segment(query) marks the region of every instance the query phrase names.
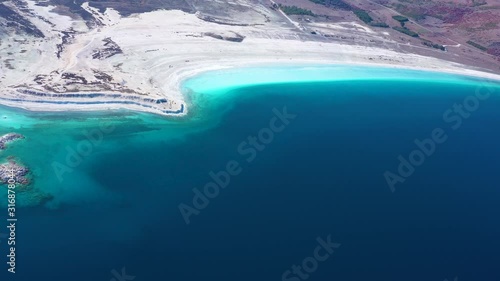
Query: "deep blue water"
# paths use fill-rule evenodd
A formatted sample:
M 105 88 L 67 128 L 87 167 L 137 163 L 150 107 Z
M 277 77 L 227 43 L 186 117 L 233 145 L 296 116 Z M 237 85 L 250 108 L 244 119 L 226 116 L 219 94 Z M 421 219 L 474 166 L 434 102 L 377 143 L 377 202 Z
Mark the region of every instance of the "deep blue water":
M 500 222 L 500 191 L 498 183 L 498 169 L 500 165 L 500 88 L 495 88 L 489 97 L 483 97 L 466 118 L 452 112 L 445 121 L 443 114 L 476 93 L 477 85 L 413 81 L 372 81 L 368 80 L 265 85 L 235 89 L 226 103 L 213 110 L 224 112 L 218 124 L 202 130 L 194 130 L 180 138 L 128 141 L 127 134 L 154 130 L 140 122 L 128 124 L 128 133 L 118 130 L 115 137 L 124 149 L 112 152 L 101 151 L 83 167 L 95 184 L 113 194 L 113 198 L 60 204 L 57 208 L 33 207 L 19 210 L 17 273 L 1 280 L 106 281 L 114 279 L 111 271 L 125 269 L 134 281 L 171 280 L 260 280 L 306 280 L 292 273 L 283 278 L 283 273 L 314 254 L 319 238 L 339 243 L 332 254 L 307 276 L 307 280 L 374 281 L 471 280 L 500 280 Z M 414 141 L 428 139 L 436 128 L 441 128 L 447 137 L 403 183 L 397 183 L 392 193 L 383 174 L 387 171 L 397 173 L 400 154 L 406 159 L 417 147 Z M 238 163 L 241 173 L 230 178 L 230 183 L 197 214 L 190 216 L 188 226 L 179 210 L 179 204 L 193 205 L 193 187 L 203 191 L 203 186 L 212 181 L 209 172 L 223 171 L 230 160 Z M 285 109 L 295 117 L 268 143 L 250 159 L 249 145 L 243 145 L 246 153 L 240 154 L 237 146 L 270 125 L 276 111 Z M 76 183 L 69 181 L 63 183 L 69 187 Z M 5 245 L 2 240 L 1 249 L 4 257 Z

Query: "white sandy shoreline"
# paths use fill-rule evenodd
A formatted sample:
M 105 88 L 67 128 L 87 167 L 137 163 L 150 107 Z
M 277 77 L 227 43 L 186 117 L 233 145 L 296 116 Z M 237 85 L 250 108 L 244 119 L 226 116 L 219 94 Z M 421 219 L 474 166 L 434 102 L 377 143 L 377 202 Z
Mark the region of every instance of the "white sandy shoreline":
M 246 64 L 235 62 L 228 62 L 216 66 L 200 65 L 194 70 L 188 69 L 175 73 L 174 84 L 169 84 L 170 90 L 181 93 L 184 82 L 198 76 L 213 72 L 224 70 L 229 73 L 234 70 L 239 71 L 243 71 L 246 69 L 266 68 L 267 69 L 278 68 L 282 69 L 286 67 L 295 68 L 332 66 L 382 68 L 388 70 L 411 70 L 441 74 L 449 74 L 472 78 L 485 79 L 489 81 L 500 81 L 500 75 L 493 74 L 465 68 L 429 68 L 411 65 L 390 64 L 359 62 L 340 62 L 336 63 L 321 61 L 310 60 L 301 62 L 257 62 L 254 60 Z M 52 97 L 48 99 L 41 99 L 42 102 L 16 101 L 7 101 L 4 99 L 0 99 L 0 104 L 12 107 L 22 108 L 26 110 L 41 112 L 61 112 L 84 111 L 126 110 L 151 113 L 160 115 L 175 116 L 183 116 L 188 114 L 189 104 L 183 103 L 183 111 L 172 113 L 167 113 L 157 110 L 143 107 L 138 104 L 130 104 L 110 103 L 113 100 L 102 100 L 103 104 L 80 104 L 76 103 L 60 104 L 45 103 L 54 101 Z M 361 77 L 350 77 L 349 80 L 355 80 Z M 81 102 L 87 102 L 91 99 L 82 99 Z M 64 101 L 67 99 L 63 98 L 57 101 Z M 118 94 L 111 92 L 107 92 L 107 94 Z M 287 82 L 295 82 L 293 79 Z M 261 81 L 255 81 L 256 84 Z
M 476 70 L 470 67 L 445 60 L 392 50 L 386 46 L 372 47 L 320 41 L 304 41 L 297 37 L 297 30 L 284 28 L 276 23 L 266 23 L 261 26 L 227 26 L 204 21 L 193 15 L 178 11 L 156 11 L 124 18 L 112 12 L 102 16 L 109 22 L 98 29 L 88 30 L 83 23 L 69 19 L 61 21 L 61 30 L 70 25 L 78 31 L 70 44 L 66 46 L 59 59 L 52 55 L 57 50 L 52 40 L 57 41 L 61 34 L 54 28 L 47 36 L 50 40 L 23 42 L 7 38 L 14 49 L 30 48 L 34 50 L 22 53 L 22 60 L 12 62 L 14 69 L 5 72 L 6 76 L 0 83 L 1 94 L 0 104 L 35 111 L 95 111 L 123 109 L 172 116 L 183 116 L 189 113 L 189 106 L 181 90 L 183 83 L 191 78 L 213 71 L 226 70 L 242 71 L 247 68 L 271 67 L 303 67 L 336 65 L 362 67 L 377 67 L 437 72 L 500 81 L 500 75 Z M 75 94 L 101 93 L 107 95 L 99 98 L 35 97 L 21 93 L 20 88 L 51 94 L 47 89 L 56 89 L 58 94 Z M 245 35 L 245 41 L 238 43 L 203 36 L 204 31 L 222 34 L 233 32 Z M 105 50 L 109 37 L 123 52 L 104 59 L 93 59 L 94 53 Z M 109 75 L 109 82 L 97 79 L 98 75 Z M 41 30 L 52 29 L 39 22 Z M 70 74 L 78 78 L 65 78 L 64 74 Z M 164 98 L 168 103 L 153 103 Z M 139 101 L 133 104 L 124 104 L 132 100 Z M 82 104 L 95 101 L 103 103 Z M 66 104 L 58 104 L 54 102 L 69 102 Z M 145 97 L 153 102 L 144 102 Z M 3 51 L 14 51 L 7 48 Z
M 291 72 L 303 69 L 315 69 L 329 71 L 334 71 L 338 68 L 343 68 L 344 73 L 346 68 L 352 68 L 358 70 L 363 67 L 367 72 L 362 76 L 355 76 L 358 74 L 347 75 L 341 72 L 341 78 L 323 79 L 310 79 L 293 75 L 288 78 L 279 78 L 271 77 L 262 81 L 258 80 L 250 82 L 256 84 L 296 82 L 302 82 L 329 81 L 367 79 L 374 78 L 381 79 L 404 78 L 408 79 L 413 78 L 408 74 L 415 72 L 427 78 L 433 73 L 440 75 L 446 74 L 458 78 L 468 78 L 493 82 L 500 82 L 500 75 L 464 68 L 460 69 L 448 68 L 444 69 L 420 67 L 411 65 L 387 64 L 379 63 L 355 62 L 340 62 L 334 63 L 322 61 L 311 61 L 301 63 L 289 63 L 285 62 L 275 63 L 252 63 L 236 66 L 233 64 L 225 66 L 211 67 L 204 70 L 200 68 L 196 73 L 190 72 L 189 75 L 179 75 L 183 78 L 174 87 L 182 89 L 186 81 L 208 74 L 223 73 L 228 77 L 233 73 L 244 74 L 248 71 L 249 74 L 253 71 L 265 70 L 267 74 L 273 75 L 273 71 L 278 71 L 282 74 L 287 67 Z M 378 73 L 368 74 L 369 70 L 377 71 L 382 69 L 383 73 Z M 238 85 L 238 81 L 230 81 L 229 85 Z

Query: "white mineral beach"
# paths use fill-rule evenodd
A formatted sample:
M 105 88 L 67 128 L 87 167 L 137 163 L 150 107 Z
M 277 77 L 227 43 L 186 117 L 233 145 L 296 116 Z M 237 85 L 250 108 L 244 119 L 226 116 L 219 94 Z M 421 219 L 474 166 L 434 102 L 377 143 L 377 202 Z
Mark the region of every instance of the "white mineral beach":
M 2 65 L 0 74 L 1 104 L 39 111 L 62 111 L 81 110 L 126 109 L 166 114 L 163 109 L 182 115 L 187 113 L 189 108 L 180 89 L 181 83 L 186 79 L 207 71 L 229 68 L 270 65 L 322 65 L 326 64 L 365 65 L 435 71 L 500 80 L 500 76 L 448 61 L 407 53 L 395 52 L 385 45 L 378 48 L 321 41 L 306 41 L 297 36 L 298 30 L 292 25 L 287 26 L 281 21 L 262 22 L 257 25 L 243 26 L 223 25 L 202 20 L 196 15 L 174 10 L 163 10 L 123 17 L 110 8 L 102 14 L 96 9 L 92 10 L 103 26 L 89 28 L 83 20 L 59 15 L 52 12 L 53 7 L 41 7 L 29 2 L 32 11 L 50 21 L 53 25 L 41 20 L 33 20 L 46 37 L 38 38 L 18 35 L 1 39 L 0 56 L 12 58 L 10 69 Z M 79 98 L 63 97 L 35 97 L 20 93 L 20 88 L 49 93 L 47 86 L 60 93 L 93 93 L 120 94 L 120 97 Z M 111 38 L 123 51 L 106 59 L 94 59 L 92 55 L 97 51 L 106 48 L 104 38 Z M 246 37 L 242 42 L 231 42 L 206 36 L 207 32 L 224 35 L 237 33 Z M 73 38 L 65 46 L 58 59 L 56 45 L 61 43 L 62 31 L 68 31 L 71 27 L 74 32 Z M 159 107 L 143 107 L 142 98 L 165 99 L 169 102 Z M 86 84 L 70 83 L 63 78 L 66 72 L 85 78 Z M 42 100 L 48 101 L 109 102 L 101 104 L 68 104 L 38 103 Z M 96 71 L 109 75 L 112 79 L 108 84 L 96 79 Z M 359 30 L 370 36 L 385 36 L 366 28 Z M 138 103 L 112 103 L 116 101 L 128 101 L 134 97 Z M 93 9 L 86 4 L 85 9 Z

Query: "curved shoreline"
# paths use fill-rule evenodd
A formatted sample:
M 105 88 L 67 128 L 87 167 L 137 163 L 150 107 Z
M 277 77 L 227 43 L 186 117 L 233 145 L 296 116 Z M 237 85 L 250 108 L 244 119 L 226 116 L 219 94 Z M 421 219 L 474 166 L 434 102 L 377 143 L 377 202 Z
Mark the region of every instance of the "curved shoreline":
M 39 22 L 41 30 L 47 31 L 47 39 L 30 41 L 5 38 L 8 47 L 5 51 L 12 51 L 12 66 L 0 79 L 0 86 L 4 100 L 0 100 L 0 104 L 35 111 L 96 111 L 122 109 L 168 116 L 185 116 L 191 107 L 188 103 L 189 98 L 181 91 L 186 80 L 208 72 L 229 69 L 235 70 L 253 67 L 261 68 L 277 66 L 282 67 L 340 65 L 428 71 L 476 77 L 500 81 L 500 75 L 469 66 L 473 61 L 457 59 L 460 54 L 437 51 L 436 56 L 426 53 L 422 55 L 411 48 L 403 48 L 395 41 L 390 40 L 382 30 L 360 29 L 356 28 L 357 40 L 347 41 L 327 39 L 316 36 L 306 36 L 282 25 L 282 16 L 255 26 L 227 26 L 205 21 L 195 15 L 176 10 L 160 10 L 126 17 L 101 15 L 110 21 L 98 28 L 90 28 L 81 21 L 65 17 L 58 30 Z M 246 37 L 242 42 L 230 42 L 207 36 L 206 32 L 213 34 L 239 33 Z M 61 31 L 75 25 L 74 35 L 61 51 L 58 44 Z M 44 93 L 36 97 L 18 92 L 19 88 Z M 175 101 L 175 105 L 162 106 L 154 102 L 163 99 Z M 328 27 L 331 32 L 345 32 L 335 27 Z M 94 93 L 100 97 L 79 96 Z M 17 54 L 17 49 L 25 49 L 24 53 Z M 109 48 L 121 50 L 117 54 Z M 111 56 L 100 56 L 111 51 Z M 382 42 L 376 45 L 372 42 Z
M 110 93 L 102 92 L 86 93 L 76 92 L 64 94 L 58 93 L 48 93 L 35 90 L 25 89 L 16 89 L 15 91 L 7 92 L 6 97 L 0 97 L 0 102 L 4 105 L 17 107 L 33 111 L 71 111 L 76 110 L 85 111 L 100 110 L 121 108 L 144 112 L 148 112 L 163 115 L 181 115 L 185 112 L 185 107 L 184 103 L 178 104 L 174 101 L 163 98 L 159 99 L 129 95 L 125 95 L 118 93 Z M 53 107 L 41 107 L 41 104 L 50 105 Z M 72 105 L 74 108 L 67 108 Z
M 270 65 L 248 66 L 228 69 L 224 68 L 202 72 L 196 75 L 183 80 L 179 87 L 184 90 L 188 89 L 195 92 L 229 89 L 241 87 L 268 84 L 322 82 L 352 81 L 371 80 L 414 80 L 428 81 L 431 79 L 441 82 L 446 81 L 453 83 L 459 82 L 482 83 L 480 82 L 495 83 L 500 83 L 500 75 L 478 72 L 472 72 L 465 74 L 461 72 L 431 70 L 422 68 L 396 67 L 388 67 L 388 65 L 346 64 L 325 64 L 321 65 L 301 64 L 294 64 L 289 66 L 268 64 Z M 244 76 L 252 74 L 251 79 Z M 218 81 L 225 81 L 221 83 Z
M 292 70 L 279 79 L 274 75 L 268 76 L 263 80 L 251 82 L 255 84 L 262 84 L 296 82 L 314 82 L 337 81 L 342 80 L 337 78 L 305 79 L 302 75 L 299 80 L 294 80 L 290 74 L 295 70 L 300 72 L 305 69 L 326 70 L 344 69 L 363 70 L 368 74 L 370 70 L 382 70 L 385 74 L 377 73 L 360 77 L 344 73 L 344 80 L 369 79 L 392 79 L 401 78 L 410 79 L 409 73 L 449 75 L 458 78 L 469 78 L 484 79 L 488 82 L 495 82 L 500 81 L 500 75 L 464 68 L 443 68 L 439 69 L 427 67 L 420 67 L 397 64 L 365 63 L 336 63 L 310 60 L 302 63 L 296 62 L 255 62 L 244 65 L 240 62 L 229 62 L 225 64 L 199 66 L 195 69 L 185 68 L 171 74 L 167 86 L 170 90 L 182 95 L 181 102 L 176 102 L 165 97 L 161 98 L 142 97 L 137 95 L 126 95 L 115 92 L 93 92 L 49 93 L 38 90 L 24 89 L 20 88 L 8 91 L 0 99 L 0 103 L 7 106 L 19 108 L 37 112 L 60 112 L 117 110 L 121 109 L 167 116 L 185 116 L 188 112 L 188 106 L 185 100 L 185 85 L 189 82 L 201 78 L 205 75 L 216 75 L 221 74 L 226 75 L 239 74 L 244 76 L 259 68 L 272 72 Z M 233 88 L 249 84 L 232 80 Z M 230 88 L 230 83 L 224 87 Z

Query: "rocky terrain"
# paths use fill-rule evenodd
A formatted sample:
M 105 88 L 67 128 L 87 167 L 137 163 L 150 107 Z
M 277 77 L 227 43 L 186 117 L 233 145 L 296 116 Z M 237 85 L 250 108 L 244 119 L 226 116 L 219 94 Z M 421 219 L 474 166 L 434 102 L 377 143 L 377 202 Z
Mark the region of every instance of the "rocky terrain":
M 13 141 L 20 139 L 24 139 L 24 136 L 14 133 L 9 133 L 0 137 L 0 150 L 4 150 L 6 148 L 6 144 Z
M 0 181 L 5 184 L 8 182 L 12 175 L 13 175 L 16 184 L 27 185 L 29 184 L 28 176 L 29 172 L 29 169 L 17 163 L 12 156 L 9 156 L 7 162 L 0 165 Z M 6 150 L 6 144 L 12 142 L 16 140 L 25 138 L 23 135 L 15 133 L 8 133 L 0 137 L 0 150 Z
M 187 114 L 187 105 L 179 87 L 183 80 L 203 71 L 254 64 L 285 63 L 349 63 L 390 65 L 452 72 L 483 73 L 499 73 L 500 36 L 498 26 L 500 15 L 500 0 L 448 1 L 435 0 L 421 1 L 371 0 L 245 0 L 223 1 L 181 0 L 168 1 L 152 0 L 137 1 L 27 0 L 0 0 L 0 85 L 2 92 L 0 103 L 35 110 L 77 110 L 125 108 L 162 114 Z
M 16 184 L 25 185 L 29 184 L 29 181 L 27 177 L 29 173 L 29 169 L 19 164 L 15 161 L 11 159 L 7 162 L 0 165 L 0 181 L 6 185 L 13 174 L 13 178 Z
M 500 44 L 500 0 L 456 0 L 452 1 L 438 0 L 416 1 L 380 0 L 276 0 L 280 5 L 290 7 L 299 7 L 310 12 L 315 16 L 308 16 L 306 12 L 290 11 L 298 14 L 293 16 L 312 32 L 324 36 L 340 38 L 334 34 L 326 35 L 325 24 L 330 25 L 341 22 L 356 22 L 364 26 L 383 33 L 401 49 L 425 55 L 444 58 L 466 64 L 486 68 L 493 72 L 500 72 L 500 53 L 498 49 Z M 344 41 L 359 41 L 357 33 L 353 31 L 351 36 L 342 36 Z
M 37 206 L 42 205 L 51 200 L 54 197 L 52 195 L 41 191 L 33 185 L 33 177 L 32 173 L 28 167 L 21 163 L 22 159 L 18 159 L 13 156 L 2 156 L 2 160 L 0 162 L 0 189 L 9 187 L 9 184 L 13 184 L 15 187 L 10 189 L 15 192 L 18 203 L 18 206 Z M 0 150 L 2 150 L 2 154 L 9 150 L 5 145 L 6 143 L 11 142 L 17 139 L 24 139 L 24 136 L 14 133 L 9 133 L 0 137 Z M 4 205 L 7 200 L 7 192 L 1 192 L 2 199 L 0 205 Z

